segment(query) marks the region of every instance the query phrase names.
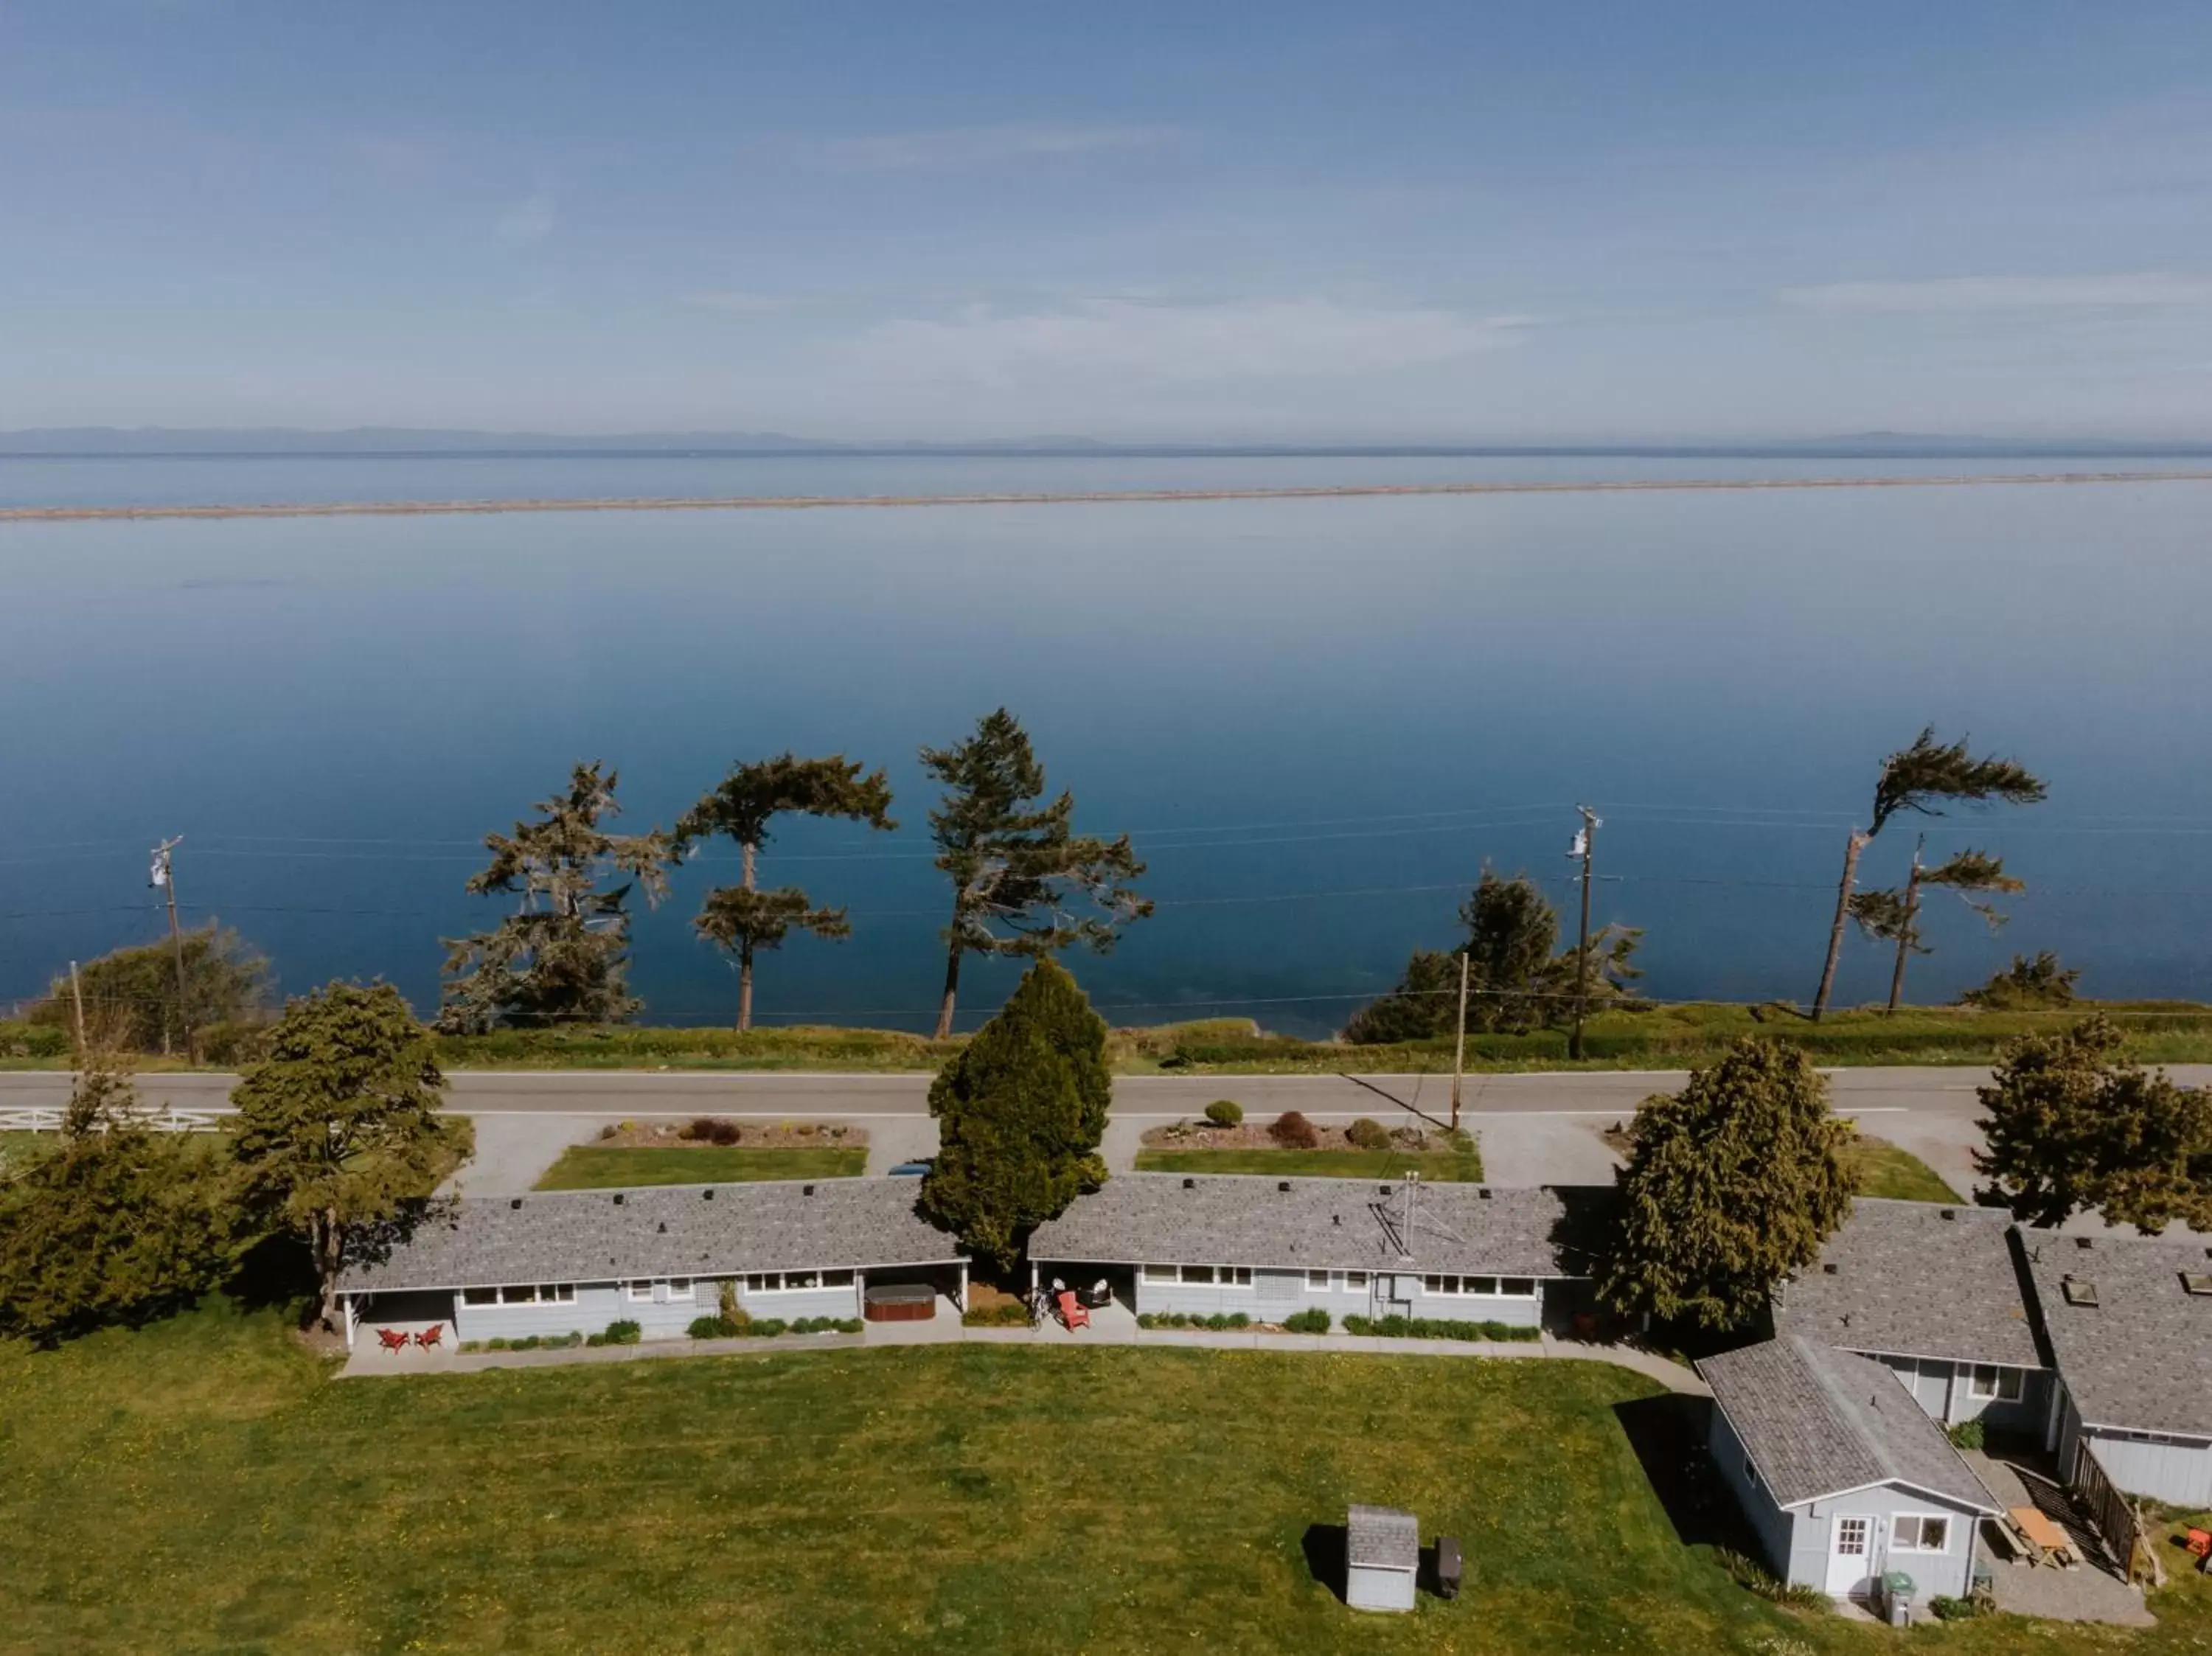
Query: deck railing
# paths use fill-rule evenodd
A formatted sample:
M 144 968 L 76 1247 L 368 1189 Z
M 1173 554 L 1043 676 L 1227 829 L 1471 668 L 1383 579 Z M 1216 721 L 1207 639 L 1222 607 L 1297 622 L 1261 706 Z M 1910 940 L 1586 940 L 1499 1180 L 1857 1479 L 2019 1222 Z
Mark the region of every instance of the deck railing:
M 2135 1504 L 2116 1488 L 2094 1452 L 2094 1442 L 2086 1432 L 2079 1435 L 2068 1481 L 2069 1491 L 2075 1503 L 2094 1524 L 2130 1581 L 2142 1574 L 2152 1577 L 2154 1586 L 2163 1574 L 2160 1560 Z

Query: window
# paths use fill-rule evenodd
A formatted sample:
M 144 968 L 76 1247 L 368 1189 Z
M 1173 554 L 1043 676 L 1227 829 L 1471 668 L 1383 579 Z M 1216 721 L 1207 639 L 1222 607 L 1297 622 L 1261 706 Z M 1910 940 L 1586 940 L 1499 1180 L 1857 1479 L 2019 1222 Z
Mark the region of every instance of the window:
M 1892 1550 L 1938 1553 L 1947 1551 L 1950 1520 L 1948 1517 L 1918 1514 L 1905 1514 L 1893 1520 Z
M 1464 1278 L 1465 1286 L 1462 1292 L 1477 1296 L 1494 1296 L 1498 1292 L 1498 1281 L 1495 1277 L 1479 1277 Z
M 1253 1282 L 1253 1270 L 1249 1267 L 1221 1267 L 1219 1279 L 1224 1284 L 1243 1287 L 1250 1287 Z
M 811 1289 L 818 1286 L 818 1273 L 812 1271 L 784 1273 L 784 1286 L 787 1290 Z
M 538 1301 L 538 1291 L 534 1286 L 502 1287 L 499 1291 L 501 1304 L 508 1306 L 533 1304 Z
M 824 1288 L 839 1288 L 852 1287 L 855 1279 L 855 1272 L 848 1271 L 827 1271 L 821 1274 L 821 1285 Z
M 1212 1283 L 1214 1280 L 1214 1268 L 1210 1266 L 1184 1265 L 1180 1268 L 1180 1280 L 1186 1283 Z
M 494 1288 L 470 1288 L 463 1291 L 463 1303 L 467 1306 L 490 1306 L 498 1303 L 498 1290 Z
M 1448 1292 L 1457 1293 L 1457 1278 L 1447 1278 L 1434 1275 L 1426 1275 L 1421 1279 L 1424 1293 L 1440 1295 Z M 1448 1279 L 1454 1285 L 1448 1290 L 1443 1285 Z
M 1972 1370 L 1968 1388 L 1970 1397 L 1978 1399 L 1994 1399 L 2004 1402 L 2019 1402 L 2023 1395 L 2024 1375 L 2019 1369 L 1978 1364 Z
M 688 1278 L 673 1278 L 667 1283 L 667 1295 L 671 1302 L 682 1302 L 690 1301 L 695 1297 L 692 1280 Z
M 775 1273 L 749 1273 L 745 1278 L 745 1291 L 756 1293 L 778 1290 L 781 1285 L 781 1277 Z
M 1369 1284 L 1369 1272 L 1357 1271 L 1345 1272 L 1345 1286 L 1350 1289 L 1364 1291 Z
M 1834 1550 L 1837 1556 L 1863 1556 L 1868 1552 L 1870 1520 L 1864 1517 L 1839 1517 L 1837 1520 Z
M 626 1283 L 626 1296 L 629 1301 L 638 1303 L 651 1303 L 654 1298 L 653 1283 L 649 1281 L 633 1281 Z
M 1517 1278 L 1504 1278 L 1500 1281 L 1498 1291 L 1501 1297 L 1538 1298 L 1538 1286 L 1534 1279 Z
M 1325 1270 L 1317 1271 L 1309 1270 L 1305 1274 L 1306 1286 L 1310 1291 L 1327 1291 L 1330 1283 L 1330 1272 Z
M 551 1303 L 573 1303 L 575 1299 L 575 1288 L 574 1284 L 565 1283 L 547 1287 L 541 1287 L 538 1291 L 541 1301 Z
M 1145 1282 L 1155 1283 L 1172 1283 L 1178 1280 L 1178 1268 L 1171 1265 L 1146 1265 L 1143 1269 Z

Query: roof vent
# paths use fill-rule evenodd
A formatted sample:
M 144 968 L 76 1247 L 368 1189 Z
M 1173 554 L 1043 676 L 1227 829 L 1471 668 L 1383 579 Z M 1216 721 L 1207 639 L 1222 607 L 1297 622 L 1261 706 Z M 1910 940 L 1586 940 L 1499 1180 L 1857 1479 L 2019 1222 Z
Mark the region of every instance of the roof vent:
M 2062 1291 L 2067 1304 L 2081 1307 L 2096 1307 L 2099 1303 L 2096 1287 L 2094 1282 L 2068 1275 L 2062 1278 Z
M 1195 1188 L 1196 1181 L 1194 1178 L 1186 1177 L 1182 1181 L 1182 1187 L 1186 1190 L 1191 1190 Z
M 657 1233 L 661 1234 L 666 1234 L 667 1227 L 665 1221 L 660 1221 L 657 1226 Z
M 2185 1292 L 2192 1295 L 2212 1296 L 2212 1274 L 2184 1272 L 2181 1278 Z
M 1940 1218 L 1946 1222 L 1955 1222 L 1958 1215 L 1955 1209 L 1947 1207 L 1940 1210 Z
M 1278 1187 L 1279 1193 L 1289 1193 L 1292 1188 L 1290 1181 L 1285 1180 L 1278 1183 Z
M 1834 1262 L 1824 1262 L 1822 1265 L 1822 1271 L 1825 1275 L 1834 1276 L 1839 1274 L 1839 1265 Z
M 612 1197 L 612 1201 L 615 1205 L 624 1205 L 625 1198 L 624 1193 L 617 1192 Z
M 1385 1184 L 1378 1186 L 1378 1191 L 1381 1195 L 1387 1197 L 1393 1193 L 1393 1186 Z
M 1341 1215 L 1333 1215 L 1332 1217 L 1334 1226 L 1341 1227 Z
M 522 1198 L 517 1198 L 510 1200 L 510 1209 L 515 1210 L 520 1210 L 523 1205 Z
M 1492 1200 L 1492 1192 L 1487 1186 L 1477 1187 L 1478 1200 Z
M 802 1196 L 811 1197 L 816 1193 L 816 1186 L 811 1182 L 802 1186 Z
M 714 1198 L 714 1192 L 713 1186 L 707 1186 L 702 1191 L 702 1199 L 710 1201 Z

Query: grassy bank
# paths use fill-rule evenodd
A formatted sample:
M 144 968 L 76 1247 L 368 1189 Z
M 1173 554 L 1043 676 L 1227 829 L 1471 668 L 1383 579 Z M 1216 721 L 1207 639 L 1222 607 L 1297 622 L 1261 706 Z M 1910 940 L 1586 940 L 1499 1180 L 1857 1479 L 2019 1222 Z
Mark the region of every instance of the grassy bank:
M 2135 1056 L 2148 1063 L 2212 1062 L 2212 1004 L 2094 1002 L 2050 1011 L 1990 1011 L 1959 1007 L 1906 1008 L 1893 1017 L 1876 1009 L 1836 1010 L 1815 1024 L 1789 1009 L 1697 1004 L 1607 1010 L 1589 1019 L 1581 1065 L 1567 1060 L 1565 1031 L 1469 1034 L 1468 1064 L 1476 1071 L 1692 1067 L 1709 1062 L 1745 1034 L 1796 1043 L 1826 1065 L 1987 1064 L 2001 1043 L 2021 1034 L 2061 1029 L 2093 1010 L 2102 1010 L 2130 1035 Z M 941 1042 L 900 1031 L 823 1027 L 735 1030 L 635 1025 L 571 1027 L 440 1039 L 441 1060 L 451 1068 L 935 1071 L 962 1046 L 962 1037 Z M 1109 1057 L 1118 1073 L 1448 1073 L 1453 1061 L 1449 1039 L 1367 1046 L 1266 1034 L 1248 1020 L 1222 1019 L 1113 1031 Z M 65 1067 L 68 1050 L 54 1028 L 0 1022 L 0 1068 Z M 183 1066 L 149 1059 L 149 1070 Z
M 1875 1656 L 1899 1645 L 1892 1630 L 1780 1611 L 1741 1591 L 1671 1522 L 1632 1447 L 1672 1416 L 1644 1379 L 1599 1364 L 1268 1353 L 969 1347 L 782 1354 L 332 1384 L 270 1319 L 214 1310 L 40 1354 L 0 1344 L 0 1526 L 10 1538 L 3 1648 L 27 1651 L 684 1650 L 1499 1653 L 1721 1652 L 1741 1656 Z M 1468 1591 L 1403 1618 L 1357 1617 L 1313 1576 L 1352 1500 L 1401 1505 L 1466 1545 Z M 2212 1640 L 2212 1580 L 2185 1574 L 2152 1602 L 2161 1625 L 2138 1635 L 1995 1621 L 1914 1630 L 1916 1650 L 2176 1656 Z
M 1479 1151 L 1426 1153 L 1336 1149 L 1144 1149 L 1138 1151 L 1133 1167 L 1139 1171 L 1188 1174 L 1235 1174 L 1286 1177 L 1395 1178 L 1416 1169 L 1425 1180 L 1481 1183 L 1485 1175 Z
M 1960 1205 L 1965 1199 L 1925 1162 L 1893 1144 L 1862 1136 L 1855 1141 L 1848 1157 L 1859 1195 Z
M 858 1176 L 865 1171 L 867 1150 L 860 1148 L 753 1148 L 712 1145 L 668 1149 L 588 1145 L 569 1147 L 537 1183 L 537 1190 L 607 1189 L 663 1185 L 799 1180 Z

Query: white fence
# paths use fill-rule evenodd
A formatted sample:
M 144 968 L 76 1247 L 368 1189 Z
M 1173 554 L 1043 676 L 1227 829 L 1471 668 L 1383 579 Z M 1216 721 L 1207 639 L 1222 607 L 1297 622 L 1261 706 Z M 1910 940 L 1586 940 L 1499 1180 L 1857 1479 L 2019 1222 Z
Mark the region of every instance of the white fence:
M 219 1131 L 221 1116 L 228 1112 L 210 1108 L 179 1108 L 171 1106 L 131 1112 L 131 1118 L 136 1124 L 156 1131 L 169 1132 Z M 57 1131 L 60 1128 L 64 1110 L 57 1107 L 0 1107 L 0 1131 Z

